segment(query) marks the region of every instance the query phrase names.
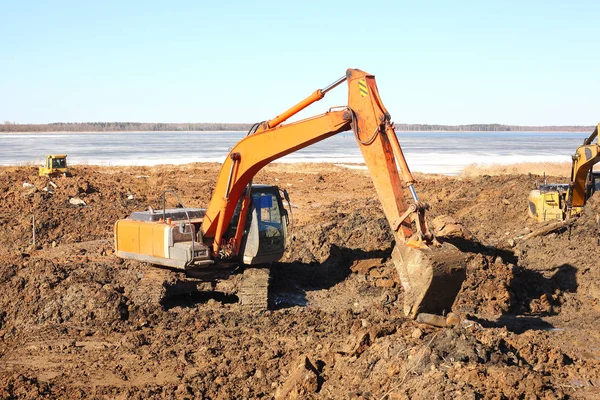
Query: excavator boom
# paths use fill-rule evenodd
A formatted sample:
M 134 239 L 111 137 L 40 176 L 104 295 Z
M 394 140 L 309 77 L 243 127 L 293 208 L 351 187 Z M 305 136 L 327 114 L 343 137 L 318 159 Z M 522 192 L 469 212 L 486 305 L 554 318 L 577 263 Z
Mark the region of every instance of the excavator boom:
M 319 89 L 293 107 L 273 119 L 256 125 L 231 151 L 222 166 L 213 195 L 203 220 L 202 229 L 204 243 L 211 244 L 213 255 L 218 260 L 225 245 L 228 249 L 227 256 L 236 257 L 241 249 L 243 226 L 249 203 L 246 199 L 253 178 L 259 170 L 272 161 L 343 131 L 353 130 L 388 221 L 396 239 L 396 246 L 392 254 L 405 291 L 405 313 L 413 318 L 420 312 L 440 314 L 450 311 L 453 302 L 465 278 L 464 260 L 461 253 L 453 246 L 447 243 L 439 243 L 428 230 L 424 216 L 427 205 L 420 203 L 414 188 L 414 180 L 406 162 L 394 130 L 390 115 L 381 101 L 374 76 L 356 69 L 348 69 L 346 75 L 324 89 Z M 340 110 L 328 112 L 308 119 L 286 124 L 282 123 L 311 104 L 323 98 L 326 92 L 345 82 L 348 84 L 348 106 Z M 240 199 L 242 206 L 235 236 L 227 242 L 224 238 Z M 403 185 L 409 189 L 413 203 L 408 207 L 403 190 Z

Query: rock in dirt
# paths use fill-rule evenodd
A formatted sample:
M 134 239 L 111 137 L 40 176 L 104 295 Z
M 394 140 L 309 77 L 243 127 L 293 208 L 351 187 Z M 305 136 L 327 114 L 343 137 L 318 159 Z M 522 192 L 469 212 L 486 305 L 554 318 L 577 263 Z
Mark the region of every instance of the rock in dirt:
M 445 317 L 438 315 L 426 313 L 421 313 L 417 315 L 416 320 L 419 323 L 436 326 L 439 327 L 446 327 L 447 322 Z
M 360 274 L 367 274 L 371 269 L 375 268 L 381 264 L 380 260 L 370 259 L 364 259 L 362 260 L 357 260 L 352 264 L 351 268 L 350 268 L 352 272 Z
M 307 356 L 302 356 L 298 361 L 295 368 L 292 371 L 281 387 L 275 392 L 275 400 L 292 399 L 301 399 L 306 398 L 309 394 L 316 393 L 319 388 L 319 376 L 318 371 Z
M 446 318 L 446 325 L 449 326 L 456 326 L 460 324 L 461 322 L 461 318 L 457 315 L 453 313 L 449 313 Z
M 144 345 L 148 345 L 148 340 L 144 334 L 139 332 L 129 332 L 122 337 L 121 342 L 121 346 L 126 349 L 132 350 Z
M 457 221 L 453 218 L 447 215 L 440 215 L 434 219 L 431 223 L 432 228 L 435 235 L 439 237 L 456 237 L 463 238 L 469 240 L 473 238 L 472 233 L 463 225 Z
M 413 339 L 420 339 L 423 335 L 423 331 L 419 328 L 415 328 L 412 333 L 411 336 Z
M 364 352 L 371 344 L 372 340 L 369 331 L 362 331 L 357 334 L 349 336 L 341 352 L 339 353 L 351 356 L 358 356 Z

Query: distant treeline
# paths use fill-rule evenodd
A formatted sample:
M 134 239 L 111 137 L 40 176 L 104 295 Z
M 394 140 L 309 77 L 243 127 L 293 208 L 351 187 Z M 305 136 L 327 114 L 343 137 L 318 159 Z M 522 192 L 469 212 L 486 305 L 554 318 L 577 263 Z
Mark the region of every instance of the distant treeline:
M 539 132 L 590 132 L 594 130 L 595 126 L 527 126 L 513 125 L 491 124 L 448 125 L 411 124 L 395 124 L 395 129 L 402 131 L 461 131 L 465 132 L 482 131 L 496 131 L 500 132 L 504 131 L 521 132 L 530 132 L 534 131 Z
M 155 123 L 121 122 L 54 123 L 46 124 L 21 124 L 6 122 L 0 125 L 0 132 L 107 132 L 130 131 L 246 131 L 253 125 L 249 123 Z M 526 126 L 491 124 L 445 125 L 413 124 L 395 124 L 396 129 L 402 131 L 508 131 L 549 131 L 572 132 L 591 132 L 595 126 Z
M 0 125 L 0 132 L 106 132 L 129 131 L 242 131 L 249 130 L 252 124 L 240 123 L 150 123 L 128 122 L 101 122 L 67 123 L 31 124 L 26 124 L 6 123 Z

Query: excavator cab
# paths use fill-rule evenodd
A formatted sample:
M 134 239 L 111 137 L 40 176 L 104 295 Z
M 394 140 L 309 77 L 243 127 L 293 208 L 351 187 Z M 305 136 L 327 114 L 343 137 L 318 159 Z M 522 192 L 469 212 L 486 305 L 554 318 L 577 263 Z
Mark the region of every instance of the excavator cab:
M 590 198 L 595 192 L 600 191 L 600 171 L 590 171 L 589 178 L 589 179 L 586 186 L 586 191 L 587 193 L 586 198 Z
M 62 175 L 66 176 L 68 174 L 67 161 L 66 162 L 67 155 L 61 154 L 59 155 L 47 155 L 46 160 L 44 166 L 39 167 L 39 176 L 49 176 Z
M 247 217 L 241 247 L 242 263 L 248 265 L 276 262 L 281 258 L 285 250 L 287 238 L 287 228 L 288 216 L 283 204 L 278 186 L 262 185 L 252 185 L 251 200 L 250 208 Z M 243 197 L 238 203 L 235 214 L 229 227 L 228 237 L 234 237 L 242 205 Z

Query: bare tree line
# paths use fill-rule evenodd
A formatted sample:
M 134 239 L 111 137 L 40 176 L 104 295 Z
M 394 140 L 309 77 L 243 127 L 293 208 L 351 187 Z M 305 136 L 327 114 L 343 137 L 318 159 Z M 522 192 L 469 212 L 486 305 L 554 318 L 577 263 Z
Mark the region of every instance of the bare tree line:
M 0 132 L 108 132 L 131 131 L 239 131 L 248 130 L 252 124 L 236 123 L 151 123 L 129 122 L 99 122 L 67 123 L 63 122 L 44 124 L 21 124 L 6 122 L 0 125 Z
M 0 132 L 106 132 L 139 131 L 154 132 L 167 131 L 171 132 L 182 131 L 248 131 L 253 124 L 249 123 L 152 123 L 130 122 L 95 122 L 75 123 L 61 122 L 45 124 L 22 124 L 6 121 L 0 125 Z M 480 131 L 511 132 L 523 131 L 588 132 L 593 130 L 595 126 L 530 126 L 490 124 L 446 125 L 416 124 L 395 124 L 396 129 L 402 131 Z
M 562 126 L 536 126 L 514 125 L 492 124 L 478 124 L 456 125 L 441 125 L 419 124 L 395 124 L 395 129 L 403 131 L 450 131 L 473 132 L 483 131 L 504 132 L 590 132 L 596 127 L 594 126 L 580 126 L 576 125 Z

